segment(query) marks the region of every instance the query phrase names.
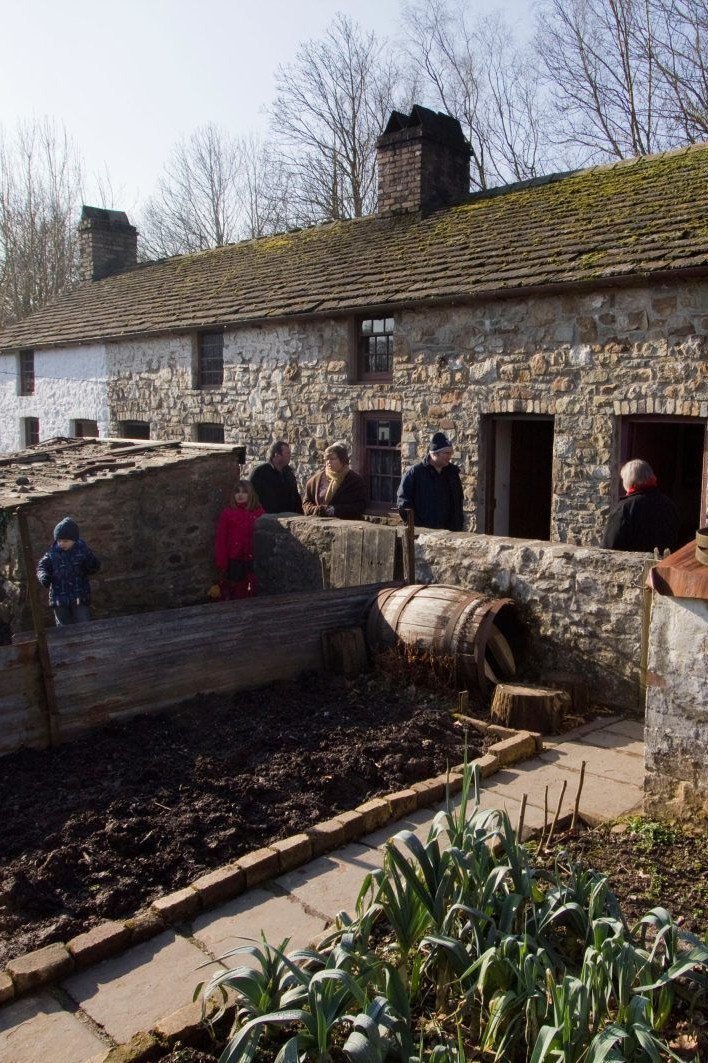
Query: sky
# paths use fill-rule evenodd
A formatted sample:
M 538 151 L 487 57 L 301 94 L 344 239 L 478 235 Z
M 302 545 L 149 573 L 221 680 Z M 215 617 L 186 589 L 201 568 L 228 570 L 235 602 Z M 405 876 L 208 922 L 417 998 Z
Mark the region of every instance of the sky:
M 7 135 L 19 121 L 48 116 L 63 124 L 84 158 L 86 174 L 85 200 L 96 199 L 96 176 L 109 177 L 114 207 L 134 213 L 153 190 L 173 145 L 196 127 L 211 121 L 237 135 L 267 132 L 266 110 L 273 97 L 276 66 L 292 61 L 299 42 L 320 36 L 338 11 L 347 13 L 381 36 L 394 36 L 400 15 L 401 0 L 125 0 L 110 4 L 103 0 L 2 0 L 3 58 L 0 67 L 0 125 Z M 485 9 L 503 8 L 513 24 L 529 24 L 532 0 L 470 0 Z

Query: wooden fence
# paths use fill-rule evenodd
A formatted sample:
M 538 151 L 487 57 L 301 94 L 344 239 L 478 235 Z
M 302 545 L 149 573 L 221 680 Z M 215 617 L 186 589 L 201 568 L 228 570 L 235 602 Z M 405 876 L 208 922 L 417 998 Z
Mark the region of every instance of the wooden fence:
M 52 734 L 58 742 L 90 727 L 138 713 L 157 710 L 202 693 L 246 689 L 322 667 L 322 633 L 361 624 L 365 608 L 381 587 L 381 583 L 319 592 L 218 603 L 109 619 L 47 631 L 46 638 L 57 712 L 50 718 L 44 695 L 36 640 L 0 648 L 0 754 L 25 745 L 47 745 Z

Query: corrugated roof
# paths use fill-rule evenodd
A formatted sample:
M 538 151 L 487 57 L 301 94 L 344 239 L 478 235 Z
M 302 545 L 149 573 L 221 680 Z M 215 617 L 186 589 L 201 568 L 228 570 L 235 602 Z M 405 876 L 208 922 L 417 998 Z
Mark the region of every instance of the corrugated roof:
M 297 315 L 338 313 L 414 301 L 453 300 L 519 292 L 527 288 L 594 282 L 708 266 L 708 143 L 656 156 L 640 158 L 470 196 L 464 203 L 423 215 L 372 216 L 239 243 L 195 254 L 162 260 L 104 280 L 83 285 L 11 327 L 0 336 L 0 348 L 59 346 L 136 335 L 218 326 Z

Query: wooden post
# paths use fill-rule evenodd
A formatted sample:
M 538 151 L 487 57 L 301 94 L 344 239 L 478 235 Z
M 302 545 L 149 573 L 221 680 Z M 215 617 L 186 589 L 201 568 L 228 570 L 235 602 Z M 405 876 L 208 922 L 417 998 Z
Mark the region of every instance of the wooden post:
M 413 585 L 416 581 L 415 576 L 415 556 L 414 533 L 414 512 L 411 508 L 406 511 L 406 530 L 405 534 L 408 575 L 408 583 Z
M 47 642 L 43 611 L 39 596 L 36 574 L 36 566 L 33 555 L 26 515 L 22 507 L 16 510 L 18 522 L 30 604 L 37 643 L 37 650 L 45 702 L 47 738 L 49 745 L 53 745 L 58 737 L 58 715 L 53 675 Z

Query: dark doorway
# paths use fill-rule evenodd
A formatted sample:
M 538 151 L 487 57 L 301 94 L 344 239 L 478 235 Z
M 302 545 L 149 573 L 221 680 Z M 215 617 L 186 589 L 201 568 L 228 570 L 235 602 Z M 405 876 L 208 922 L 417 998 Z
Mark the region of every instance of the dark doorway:
M 486 449 L 489 459 L 487 464 L 485 531 L 489 534 L 531 539 L 550 540 L 552 488 L 552 462 L 554 427 L 553 417 L 529 416 L 501 416 L 488 418 Z
M 693 539 L 704 519 L 703 500 L 706 459 L 706 423 L 698 419 L 642 416 L 622 419 L 620 464 L 638 458 L 647 461 L 655 471 L 660 489 L 674 501 L 679 513 L 679 545 L 683 545 Z

